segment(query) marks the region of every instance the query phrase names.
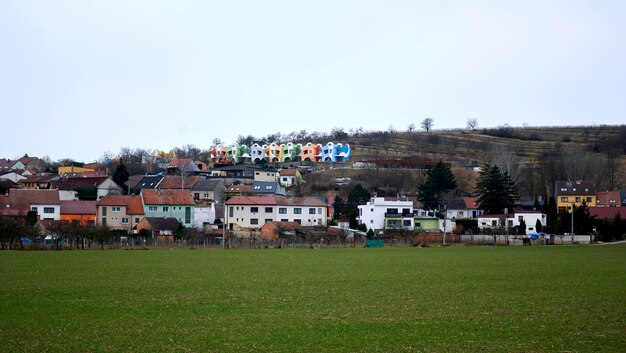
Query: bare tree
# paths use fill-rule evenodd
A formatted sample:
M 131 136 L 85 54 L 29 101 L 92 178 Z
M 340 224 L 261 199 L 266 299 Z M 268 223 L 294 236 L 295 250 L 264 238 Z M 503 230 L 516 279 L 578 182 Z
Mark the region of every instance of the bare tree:
M 432 118 L 428 117 L 421 122 L 421 128 L 427 132 L 428 132 L 431 130 L 434 124 L 434 122 Z
M 476 130 L 478 128 L 478 124 L 477 119 L 473 118 L 469 118 L 467 122 L 466 129 L 472 131 Z
M 407 128 L 407 132 L 412 133 L 415 131 L 416 127 L 414 123 L 410 123 L 412 124 L 409 124 Z
M 518 183 L 520 174 L 519 172 L 520 164 L 519 157 L 513 152 L 511 148 L 507 148 L 492 152 L 491 162 L 490 164 L 498 167 L 500 171 L 508 173 L 513 182 Z

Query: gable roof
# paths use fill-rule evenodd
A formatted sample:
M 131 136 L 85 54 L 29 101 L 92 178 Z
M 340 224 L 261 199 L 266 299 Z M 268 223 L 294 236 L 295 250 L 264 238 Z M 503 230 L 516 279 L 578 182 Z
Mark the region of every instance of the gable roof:
M 446 206 L 448 210 L 456 210 L 467 209 L 466 204 L 464 200 L 458 199 L 454 199 L 456 200 L 452 200 L 442 201 L 442 204 Z
M 474 197 L 465 197 L 463 198 L 465 205 L 465 207 L 468 209 L 478 209 L 478 198 Z
M 555 195 L 595 195 L 595 189 L 592 182 L 586 181 L 555 181 Z
M 136 190 L 136 191 L 140 191 L 142 189 L 153 189 L 157 187 L 162 179 L 163 179 L 163 176 L 157 175 L 147 175 L 141 177 L 132 188 Z
M 588 208 L 590 216 L 597 218 L 595 219 L 609 220 L 613 220 L 618 213 L 623 222 L 626 218 L 626 207 L 590 207 Z
M 276 205 L 276 196 L 233 196 L 225 203 L 228 205 Z
M 51 181 L 51 188 L 55 189 L 64 190 L 75 190 L 81 187 L 97 187 L 99 186 L 110 178 L 105 176 L 101 176 L 97 177 L 73 177 L 65 179 L 62 179 Z
M 126 206 L 126 214 L 132 214 L 143 215 L 144 211 L 143 204 L 140 196 L 132 195 L 127 195 L 123 196 L 119 195 L 107 195 L 100 200 L 95 204 L 98 206 Z
M 272 228 L 276 229 L 280 231 L 293 231 L 301 228 L 300 224 L 296 222 L 272 221 L 270 222 L 266 222 L 261 228 L 263 229 Z
M 144 175 L 132 175 L 128 177 L 127 185 L 132 189 L 134 189 L 139 181 L 145 177 Z
M 23 184 L 28 183 L 46 183 L 50 182 L 59 178 L 59 176 L 55 174 L 37 174 L 35 175 L 30 175 L 26 177 L 26 178 L 19 181 L 19 183 Z
M 280 170 L 279 172 L 281 176 L 295 176 L 300 173 L 299 172 L 297 169 L 282 169 L 284 170 Z
M 267 182 L 255 181 L 252 185 L 251 192 L 254 193 L 262 193 L 260 194 L 266 193 L 273 194 L 278 192 L 282 190 L 278 182 Z
M 157 186 L 160 189 L 181 189 L 181 183 L 183 183 L 183 176 L 165 176 Z M 200 180 L 200 176 L 186 176 L 184 179 L 184 184 L 182 185 L 182 189 L 190 189 Z
M 276 197 L 277 205 L 290 206 L 310 206 L 325 207 L 328 205 L 323 201 L 316 197 L 289 197 L 291 198 L 283 197 Z
M 237 185 L 232 185 L 226 189 L 226 193 L 250 193 L 252 189 L 252 185 L 248 184 L 241 184 Z
M 65 200 L 60 201 L 61 209 L 61 214 L 83 214 L 96 215 L 96 201 L 83 201 Z
M 176 218 L 168 217 L 146 217 L 145 220 L 149 223 L 152 230 L 174 230 L 179 226 L 179 222 Z
M 213 191 L 221 184 L 223 184 L 223 182 L 219 180 L 200 180 L 196 182 L 196 183 L 191 189 L 191 190 L 196 191 Z
M 234 196 L 225 203 L 228 205 L 267 205 L 290 206 L 304 206 L 327 207 L 326 203 L 315 197 L 294 197 L 286 198 L 288 197 L 265 196 Z
M 175 168 L 180 170 L 189 171 L 199 171 L 200 169 L 198 168 L 193 160 L 188 158 L 183 158 L 181 159 L 171 159 L 166 168 Z
M 26 201 L 30 205 L 59 205 L 60 203 L 59 194 L 58 190 L 38 189 L 11 189 L 9 193 L 9 197 L 12 203 L 18 203 L 22 200 Z
M 163 190 L 143 189 L 141 192 L 145 205 L 194 205 L 193 199 L 190 193 L 186 190 Z
M 601 206 L 599 205 L 606 206 L 620 206 L 622 201 L 620 195 L 619 191 L 602 191 L 596 193 L 596 205 Z M 610 202 L 613 201 L 615 202 Z

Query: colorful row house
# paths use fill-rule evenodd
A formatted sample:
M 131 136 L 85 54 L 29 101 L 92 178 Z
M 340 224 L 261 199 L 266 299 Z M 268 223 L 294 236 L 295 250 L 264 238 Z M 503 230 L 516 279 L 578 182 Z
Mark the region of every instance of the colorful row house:
M 238 164 L 246 162 L 257 164 L 265 161 L 271 163 L 277 163 L 299 161 L 324 162 L 335 163 L 345 163 L 351 158 L 352 152 L 349 144 L 345 144 L 329 142 L 325 145 L 308 143 L 306 145 L 290 143 L 283 144 L 273 143 L 260 145 L 256 143 L 249 147 L 245 145 L 234 144 L 226 146 L 220 144 L 213 147 L 210 151 L 210 155 L 211 161 L 215 164 Z

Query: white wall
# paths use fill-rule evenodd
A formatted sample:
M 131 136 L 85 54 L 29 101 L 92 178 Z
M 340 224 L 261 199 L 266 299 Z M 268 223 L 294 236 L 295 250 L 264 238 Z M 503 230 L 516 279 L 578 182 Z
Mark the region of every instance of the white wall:
M 410 201 L 387 201 L 382 197 L 374 197 L 364 205 L 358 205 L 359 215 L 357 218 L 360 224 L 364 224 L 368 227 L 366 228 L 375 230 L 384 228 L 385 214 L 388 208 L 394 208 L 399 210 L 398 213 L 402 214 L 402 209 L 408 208 L 412 214 L 413 212 L 413 203 Z
M 303 205 L 293 206 L 271 205 L 240 205 L 228 204 L 226 210 L 228 223 L 238 225 L 236 226 L 247 228 L 259 228 L 265 224 L 266 220 L 271 221 L 280 221 L 284 220 L 292 222 L 299 220 L 302 226 L 326 226 L 327 222 L 326 211 L 326 207 L 320 206 L 311 206 Z M 271 212 L 266 212 L 265 207 L 272 207 Z M 302 211 L 298 214 L 295 212 L 298 208 Z M 257 220 L 257 224 L 252 224 L 253 219 Z M 279 213 L 284 208 L 286 213 Z M 252 211 L 256 206 L 257 212 Z M 312 208 L 315 213 L 310 214 Z
M 206 207 L 194 207 L 194 220 L 193 227 L 199 229 L 204 229 L 204 223 L 214 224 L 215 220 L 215 211 L 214 206 L 210 205 Z
M 35 210 L 38 214 L 40 218 L 40 219 L 44 220 L 45 219 L 60 220 L 60 205 L 47 205 L 31 204 L 31 210 Z M 53 212 L 51 213 L 44 213 L 44 208 L 53 208 Z

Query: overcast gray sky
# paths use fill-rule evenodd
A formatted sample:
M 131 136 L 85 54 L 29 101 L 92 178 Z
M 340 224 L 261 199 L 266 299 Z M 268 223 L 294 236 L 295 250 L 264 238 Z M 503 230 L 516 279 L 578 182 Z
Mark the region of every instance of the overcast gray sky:
M 257 136 L 297 130 L 330 131 L 333 127 L 374 129 L 403 128 L 431 116 L 435 128 L 465 127 L 468 118 L 476 118 L 481 128 L 507 123 L 513 126 L 540 125 L 626 124 L 626 1 L 589 0 L 497 1 L 337 1 L 130 1 L 61 1 L 0 0 L 0 111 L 2 135 L 0 157 L 17 157 L 25 154 L 92 161 L 107 151 L 117 153 L 122 146 L 167 149 L 189 143 L 207 149 L 215 136 L 230 143 L 240 134 Z

